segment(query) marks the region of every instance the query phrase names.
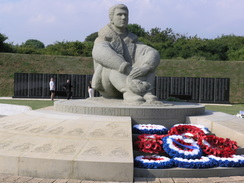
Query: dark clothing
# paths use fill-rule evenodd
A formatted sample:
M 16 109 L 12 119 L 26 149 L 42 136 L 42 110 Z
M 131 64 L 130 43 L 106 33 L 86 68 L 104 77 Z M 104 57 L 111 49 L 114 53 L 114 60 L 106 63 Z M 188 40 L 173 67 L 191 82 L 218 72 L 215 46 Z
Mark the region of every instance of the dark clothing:
M 70 99 L 72 95 L 72 91 L 66 91 L 67 96 L 67 100 L 69 100 Z
M 67 100 L 69 100 L 70 99 L 72 95 L 72 91 L 71 90 L 72 86 L 70 82 L 68 83 L 67 81 L 67 83 L 63 85 L 64 90 L 65 89 L 67 96 Z

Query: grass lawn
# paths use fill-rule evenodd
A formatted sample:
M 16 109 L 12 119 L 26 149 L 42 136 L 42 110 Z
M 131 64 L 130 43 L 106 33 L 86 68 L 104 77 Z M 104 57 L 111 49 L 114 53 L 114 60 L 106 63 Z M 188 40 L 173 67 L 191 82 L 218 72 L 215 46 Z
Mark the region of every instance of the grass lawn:
M 50 106 L 53 106 L 54 102 L 50 100 L 20 100 L 4 99 L 0 99 L 0 103 L 5 104 L 21 105 L 29 106 L 30 107 L 34 110 Z
M 205 105 L 205 109 L 208 110 L 223 112 L 228 114 L 235 115 L 238 113 L 240 112 L 238 111 L 244 111 L 244 104 L 233 104 L 231 105 L 221 105 L 223 106 L 219 105 Z
M 0 103 L 8 104 L 21 105 L 29 106 L 34 110 L 50 106 L 53 106 L 54 102 L 49 100 L 23 100 L 5 99 L 0 99 Z M 244 111 L 244 104 L 240 104 L 224 105 L 207 105 L 206 103 L 205 108 L 207 110 L 209 110 L 223 112 L 228 114 L 235 115 L 240 111 Z

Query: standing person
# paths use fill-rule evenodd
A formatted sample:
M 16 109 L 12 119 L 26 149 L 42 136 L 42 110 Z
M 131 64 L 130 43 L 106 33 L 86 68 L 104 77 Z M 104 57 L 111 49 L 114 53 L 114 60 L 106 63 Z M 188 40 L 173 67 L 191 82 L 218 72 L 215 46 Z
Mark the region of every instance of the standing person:
M 49 83 L 51 98 L 51 100 L 54 100 L 55 92 L 55 85 L 54 80 L 55 79 L 51 78 Z
M 90 81 L 88 85 L 88 90 L 89 98 L 94 97 L 94 89 L 92 87 L 92 81 Z
M 71 85 L 69 78 L 66 83 L 66 84 L 63 85 L 64 90 L 65 89 L 67 96 L 67 100 L 69 100 L 71 98 L 72 94 L 72 90 L 70 89 L 74 86 Z

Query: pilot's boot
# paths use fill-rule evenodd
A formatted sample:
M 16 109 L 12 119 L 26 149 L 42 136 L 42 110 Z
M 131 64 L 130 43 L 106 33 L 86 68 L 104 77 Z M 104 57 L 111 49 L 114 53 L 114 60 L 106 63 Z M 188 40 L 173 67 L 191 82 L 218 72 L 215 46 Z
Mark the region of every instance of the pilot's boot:
M 162 102 L 157 99 L 157 97 L 150 92 L 146 93 L 143 97 L 146 101 L 146 103 L 151 104 L 162 104 Z
M 127 92 L 123 93 L 123 97 L 125 102 L 129 104 L 138 105 L 139 105 L 145 102 L 145 100 L 141 96 L 136 94 L 131 91 L 125 91 Z

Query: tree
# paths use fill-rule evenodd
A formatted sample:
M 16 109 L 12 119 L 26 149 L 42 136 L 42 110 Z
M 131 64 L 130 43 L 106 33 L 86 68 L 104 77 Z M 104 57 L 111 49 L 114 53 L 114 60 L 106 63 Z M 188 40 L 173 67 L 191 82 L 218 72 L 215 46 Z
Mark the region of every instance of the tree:
M 222 43 L 223 44 L 227 45 L 228 48 L 227 53 L 228 60 L 244 60 L 244 38 L 243 36 L 239 36 L 230 35 L 226 36 L 223 36 L 220 38 L 219 39 Z
M 28 40 L 24 43 L 22 43 L 19 47 L 17 44 L 16 48 L 18 53 L 29 54 L 43 54 L 43 50 L 45 47 L 45 46 L 41 41 L 34 39 L 30 39 Z
M 44 49 L 44 53 L 50 55 L 59 55 L 76 56 L 91 56 L 91 55 L 93 44 L 92 42 L 78 42 L 80 41 L 71 42 L 65 41 L 67 42 L 61 41 L 63 42 L 56 42 L 55 44 L 49 45 Z
M 0 52 L 4 52 L 5 43 L 4 43 L 6 39 L 7 41 L 8 37 L 7 37 L 3 34 L 0 33 Z
M 147 34 L 148 39 L 153 42 L 155 43 L 156 42 L 161 42 L 162 41 L 161 38 L 161 34 L 160 36 L 161 32 L 161 29 L 157 27 L 156 28 L 152 28 Z
M 23 45 L 23 46 L 28 47 L 30 47 L 36 49 L 40 49 L 45 48 L 45 46 L 41 41 L 34 39 L 30 39 L 26 41 Z
M 133 33 L 139 37 L 144 37 L 146 34 L 145 29 L 140 26 L 141 25 L 135 24 L 129 24 L 128 26 L 128 30 Z
M 95 40 L 98 36 L 98 32 L 95 32 L 91 34 L 85 38 L 85 42 L 94 42 Z
M 14 50 L 14 47 L 12 43 L 5 43 L 5 41 L 9 38 L 3 34 L 0 33 L 0 52 L 14 52 L 15 48 Z

